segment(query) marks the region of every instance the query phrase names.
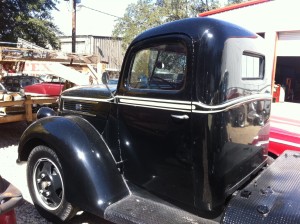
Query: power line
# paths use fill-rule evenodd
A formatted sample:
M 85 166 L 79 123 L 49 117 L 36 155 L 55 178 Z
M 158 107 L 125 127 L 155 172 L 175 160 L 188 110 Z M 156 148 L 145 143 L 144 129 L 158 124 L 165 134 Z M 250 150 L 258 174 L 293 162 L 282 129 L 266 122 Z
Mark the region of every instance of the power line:
M 87 7 L 89 6 L 81 5 L 81 4 L 76 7 L 80 8 L 85 7 L 86 8 L 100 13 L 110 16 L 117 18 L 121 18 L 121 17 L 107 13 L 93 8 Z

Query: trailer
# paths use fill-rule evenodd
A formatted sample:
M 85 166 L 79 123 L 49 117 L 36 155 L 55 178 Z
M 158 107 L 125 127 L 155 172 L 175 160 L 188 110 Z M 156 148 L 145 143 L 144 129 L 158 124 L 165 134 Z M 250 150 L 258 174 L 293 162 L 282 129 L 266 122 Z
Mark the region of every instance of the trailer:
M 44 49 L 34 49 L 0 46 L 0 81 L 3 76 L 24 75 L 31 75 L 35 76 L 48 75 L 53 75 L 67 80 L 75 85 L 79 85 L 98 84 L 98 75 L 95 70 L 98 59 L 96 55 L 88 55 L 69 53 Z M 30 123 L 36 120 L 36 113 L 39 108 L 47 106 L 55 109 L 57 105 L 58 96 L 42 96 L 29 95 L 26 93 L 21 94 L 17 93 L 9 92 L 0 101 L 0 123 L 6 123 L 20 121 L 25 121 Z

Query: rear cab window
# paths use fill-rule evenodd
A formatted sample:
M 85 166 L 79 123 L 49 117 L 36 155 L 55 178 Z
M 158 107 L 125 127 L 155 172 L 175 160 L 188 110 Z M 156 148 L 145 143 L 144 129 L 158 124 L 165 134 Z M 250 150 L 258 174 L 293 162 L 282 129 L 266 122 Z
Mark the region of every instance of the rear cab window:
M 264 71 L 265 59 L 263 55 L 252 53 L 245 51 L 242 56 L 242 79 L 244 80 L 248 80 L 263 79 L 264 77 Z

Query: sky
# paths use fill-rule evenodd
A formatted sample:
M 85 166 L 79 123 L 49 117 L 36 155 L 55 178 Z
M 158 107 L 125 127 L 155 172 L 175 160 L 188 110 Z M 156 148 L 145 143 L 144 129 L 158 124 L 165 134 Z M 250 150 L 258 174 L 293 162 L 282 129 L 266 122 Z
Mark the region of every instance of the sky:
M 103 13 L 106 13 L 121 17 L 123 17 L 127 7 L 131 3 L 136 3 L 138 0 L 81 0 L 81 3 L 77 4 L 76 19 L 76 35 L 86 35 L 107 36 L 111 36 L 116 17 L 110 16 Z M 72 30 L 72 0 L 61 0 L 57 7 L 60 11 L 53 11 L 52 14 L 54 20 L 53 21 L 60 29 L 66 36 L 71 36 Z M 95 9 L 96 11 L 89 9 L 90 8 Z M 84 7 L 77 7 L 81 5 Z
M 131 3 L 135 3 L 139 0 L 81 0 L 81 3 L 76 4 L 78 6 L 82 5 L 84 7 L 77 7 L 76 16 L 76 35 L 84 35 L 107 36 L 111 36 L 113 28 L 115 23 L 116 17 L 110 16 L 103 13 L 106 13 L 120 17 L 123 17 L 127 7 Z M 57 7 L 59 11 L 53 10 L 52 15 L 54 19 L 54 22 L 66 36 L 72 36 L 72 4 L 73 0 L 61 0 Z M 220 2 L 227 1 L 228 0 L 220 0 Z

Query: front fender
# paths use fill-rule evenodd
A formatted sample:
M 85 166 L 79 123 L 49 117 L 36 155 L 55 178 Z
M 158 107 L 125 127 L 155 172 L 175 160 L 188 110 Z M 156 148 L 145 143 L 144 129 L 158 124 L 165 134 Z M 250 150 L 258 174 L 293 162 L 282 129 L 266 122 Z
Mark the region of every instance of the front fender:
M 81 209 L 98 215 L 102 214 L 108 205 L 117 201 L 129 194 L 129 191 L 124 180 L 117 167 L 114 159 L 107 145 L 102 137 L 99 133 L 91 124 L 81 117 L 73 116 L 60 117 L 56 116 L 39 119 L 28 127 L 21 137 L 18 152 L 19 152 L 18 161 L 26 161 L 30 152 L 36 145 L 45 145 L 51 148 L 57 153 L 62 165 L 65 183 L 65 189 L 66 197 L 68 201 Z

